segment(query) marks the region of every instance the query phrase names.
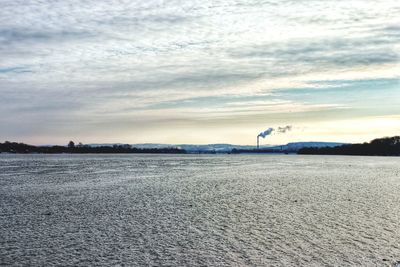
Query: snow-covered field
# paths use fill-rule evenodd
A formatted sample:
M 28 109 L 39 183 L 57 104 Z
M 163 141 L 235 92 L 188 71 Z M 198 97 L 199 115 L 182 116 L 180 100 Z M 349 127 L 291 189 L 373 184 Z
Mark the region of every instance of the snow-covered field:
M 146 265 L 193 266 L 217 265 L 222 266 L 394 266 L 400 259 L 400 158 L 277 155 L 2 155 L 0 161 L 0 265 L 53 266 L 109 266 L 113 265 L 142 266 Z

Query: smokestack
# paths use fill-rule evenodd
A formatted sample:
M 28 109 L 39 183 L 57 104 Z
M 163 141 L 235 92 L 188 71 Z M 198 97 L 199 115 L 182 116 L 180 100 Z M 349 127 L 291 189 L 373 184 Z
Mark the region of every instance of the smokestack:
M 272 134 L 273 134 L 274 130 L 277 134 L 283 134 L 287 132 L 292 130 L 293 127 L 290 125 L 289 125 L 282 127 L 278 127 L 277 129 L 271 128 L 269 128 L 266 130 L 257 135 L 257 151 L 259 148 L 259 139 L 260 137 L 264 138 Z M 282 151 L 282 146 L 281 149 Z
M 267 136 L 271 134 L 274 130 L 273 128 L 269 128 L 265 131 L 260 133 L 257 137 L 257 149 L 259 149 L 259 137 L 265 138 Z

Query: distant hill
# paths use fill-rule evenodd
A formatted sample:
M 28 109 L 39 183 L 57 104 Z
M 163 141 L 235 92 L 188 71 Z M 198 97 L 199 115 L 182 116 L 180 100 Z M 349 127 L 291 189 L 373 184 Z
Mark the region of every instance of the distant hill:
M 368 143 L 358 144 L 350 144 L 333 147 L 306 147 L 299 150 L 298 153 L 299 154 L 338 155 L 359 155 L 382 156 L 400 156 L 400 136 L 396 136 L 394 137 L 390 137 L 375 139 Z
M 358 144 L 347 144 L 332 142 L 293 142 L 285 145 L 273 146 L 262 146 L 258 149 L 254 146 L 249 146 L 226 144 L 211 144 L 201 145 L 181 144 L 177 145 L 161 144 L 136 144 L 132 145 L 126 144 L 95 144 L 87 145 L 79 144 L 75 146 L 73 143 L 67 146 L 33 146 L 22 143 L 10 142 L 0 143 L 0 153 L 175 153 L 270 153 L 287 153 L 310 154 L 343 155 L 370 155 L 393 156 L 400 156 L 400 136 L 375 139 L 368 143 Z
M 286 152 L 295 153 L 299 150 L 305 147 L 331 147 L 343 145 L 343 143 L 323 142 L 294 142 L 283 145 L 275 146 L 267 145 L 261 146 L 258 151 L 256 146 L 225 144 L 207 144 L 203 145 L 183 144 L 160 144 L 156 143 L 138 144 L 124 144 L 120 143 L 102 144 L 89 144 L 87 145 L 79 144 L 72 148 L 67 146 L 53 146 L 49 145 L 43 146 L 34 146 L 21 143 L 11 142 L 6 142 L 4 143 L 0 143 L 0 152 L 13 153 L 230 153 L 233 151 L 236 153 L 250 153 L 254 152 L 277 153 Z
M 122 153 L 126 154 L 133 153 L 150 153 L 177 154 L 181 154 L 186 153 L 186 151 L 178 148 L 164 147 L 166 148 L 139 148 L 133 147 L 129 145 L 124 145 L 100 146 L 90 146 L 81 144 L 75 145 L 72 141 L 66 146 L 38 146 L 28 145 L 23 143 L 11 142 L 6 141 L 6 142 L 0 144 L 0 153 L 22 153 L 26 154 L 31 153 L 60 154 L 62 153 L 81 154 L 94 153 L 92 154 L 107 153 Z
M 295 152 L 305 147 L 317 147 L 315 148 L 322 147 L 334 147 L 344 145 L 344 143 L 332 142 L 293 142 L 285 145 L 269 147 L 269 149 L 278 149 Z
M 144 144 L 132 144 L 131 147 L 142 148 L 166 148 L 173 147 L 182 149 L 190 153 L 230 153 L 233 149 L 238 150 L 253 150 L 257 148 L 256 146 L 248 145 L 221 144 L 206 144 L 202 145 L 184 144 L 169 144 L 149 143 Z M 323 142 L 293 142 L 285 145 L 276 145 L 274 146 L 270 145 L 266 145 L 260 146 L 260 149 L 281 150 L 287 150 L 292 152 L 296 152 L 300 149 L 304 147 L 330 147 L 343 145 L 345 143 Z M 91 144 L 91 146 L 103 146 L 105 145 L 112 146 L 115 144 Z
M 182 149 L 190 153 L 225 153 L 230 152 L 233 148 L 248 149 L 256 148 L 253 146 L 234 145 L 230 144 L 207 144 L 203 145 L 183 144 L 171 144 L 149 143 L 145 143 L 143 144 L 131 144 L 132 147 L 144 149 L 156 148 L 160 149 L 161 148 L 170 148 L 172 147 Z M 89 144 L 89 146 L 97 147 L 98 146 L 112 146 L 116 144 Z
M 249 154 L 257 153 L 255 154 L 270 153 L 296 153 L 301 149 L 307 147 L 319 148 L 320 147 L 331 147 L 340 146 L 344 144 L 342 143 L 326 142 L 294 142 L 289 144 L 277 146 L 261 147 L 257 149 L 256 147 L 252 147 L 249 149 L 243 149 L 239 148 L 239 149 L 236 148 L 232 149 L 231 153 L 236 154 Z

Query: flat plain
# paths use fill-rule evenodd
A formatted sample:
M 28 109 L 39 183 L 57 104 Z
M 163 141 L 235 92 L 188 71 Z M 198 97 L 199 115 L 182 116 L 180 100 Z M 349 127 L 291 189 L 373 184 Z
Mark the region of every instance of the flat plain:
M 392 157 L 300 156 L 296 155 L 3 155 L 0 160 L 0 265 L 67 266 L 109 266 L 113 265 L 140 266 L 156 265 L 179 266 L 392 266 L 400 260 L 400 158 Z

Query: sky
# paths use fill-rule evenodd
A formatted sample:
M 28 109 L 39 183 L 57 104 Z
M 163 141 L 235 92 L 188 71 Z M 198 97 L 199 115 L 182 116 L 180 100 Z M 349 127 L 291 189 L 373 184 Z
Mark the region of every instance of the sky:
M 284 133 L 275 132 L 261 141 L 262 144 L 277 144 L 299 141 L 365 142 L 378 137 L 400 135 L 400 0 L 226 0 L 222 1 L 198 0 L 173 1 L 144 0 L 0 0 L 0 141 L 19 141 L 32 144 L 65 144 L 70 140 L 85 143 L 146 143 L 195 144 L 216 143 L 255 144 L 257 135 L 268 128 L 291 126 L 291 130 Z

